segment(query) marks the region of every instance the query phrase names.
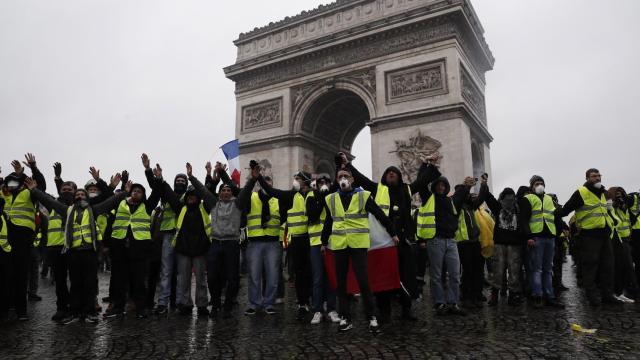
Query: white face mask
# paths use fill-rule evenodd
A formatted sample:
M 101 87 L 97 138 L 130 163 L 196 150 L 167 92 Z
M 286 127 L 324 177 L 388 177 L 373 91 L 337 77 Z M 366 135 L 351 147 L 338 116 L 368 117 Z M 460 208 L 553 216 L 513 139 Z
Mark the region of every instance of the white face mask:
M 317 185 L 315 180 L 311 182 L 311 185 L 310 185 L 313 190 L 317 190 Z
M 15 189 L 19 187 L 20 185 L 20 183 L 18 181 L 12 180 L 7 183 L 7 187 L 10 189 Z
M 295 191 L 299 191 L 300 189 L 300 182 L 298 180 L 294 180 L 292 184 L 293 188 Z
M 339 184 L 341 188 L 342 189 L 344 190 L 349 188 L 350 186 L 349 182 L 348 180 L 343 178 L 339 180 Z
M 545 189 L 544 185 L 540 185 L 536 186 L 534 190 L 537 195 L 542 195 L 544 193 Z
M 323 192 L 328 192 L 329 190 L 329 186 L 325 184 L 324 184 L 320 187 L 320 191 Z
M 598 189 L 602 188 L 602 183 L 600 182 L 594 183 L 594 188 Z
M 607 209 L 612 210 L 613 208 L 613 201 L 610 199 L 608 199 L 607 202 Z
M 89 198 L 94 198 L 98 196 L 100 194 L 96 193 L 90 193 L 88 194 Z

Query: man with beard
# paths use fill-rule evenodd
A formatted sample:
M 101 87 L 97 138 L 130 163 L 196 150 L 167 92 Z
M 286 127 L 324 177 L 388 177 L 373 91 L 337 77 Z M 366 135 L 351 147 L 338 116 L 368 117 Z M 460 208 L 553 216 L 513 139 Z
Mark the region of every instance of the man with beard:
M 12 164 L 14 171 L 5 178 L 1 196 L 5 202 L 5 211 L 9 220 L 7 224 L 8 230 L 8 241 L 11 246 L 11 270 L 13 277 L 13 302 L 19 321 L 28 321 L 27 310 L 27 293 L 29 257 L 35 236 L 36 222 L 35 224 L 36 209 L 31 192 L 23 186 L 25 180 L 24 169 L 18 160 L 14 160 Z M 30 153 L 25 156 L 26 162 L 22 162 L 30 169 L 39 189 L 44 192 L 46 188 L 45 179 L 37 167 L 35 157 Z
M 98 320 L 95 307 L 95 298 L 97 294 L 97 258 L 98 242 L 102 240 L 96 224 L 96 217 L 101 214 L 107 213 L 116 207 L 126 194 L 122 193 L 111 197 L 98 205 L 90 205 L 87 191 L 83 189 L 75 190 L 73 204 L 68 205 L 58 201 L 36 188 L 37 184 L 34 180 L 27 178 L 24 185 L 30 190 L 33 198 L 41 203 L 46 207 L 59 214 L 63 214 L 64 238 L 62 253 L 68 252 L 68 262 L 71 285 L 70 300 L 70 313 L 59 321 L 66 324 L 78 319 L 82 319 L 95 324 Z M 128 183 L 127 190 L 132 189 Z
M 429 167 L 427 162 L 438 160 L 436 155 L 428 158 L 420 167 L 416 180 L 409 184 L 404 183 L 401 171 L 396 166 L 390 166 L 384 171 L 380 183 L 374 182 L 359 172 L 348 160 L 347 156 L 343 153 L 338 153 L 338 158 L 344 166 L 350 170 L 354 178 L 354 186 L 359 186 L 370 192 L 376 203 L 390 219 L 400 240 L 398 247 L 398 260 L 402 289 L 380 292 L 375 294 L 380 315 L 381 322 L 389 321 L 391 314 L 391 300 L 393 296 L 399 295 L 402 311 L 401 319 L 414 321 L 418 319 L 411 313 L 412 299 L 417 297 L 416 265 L 411 242 L 415 236 L 415 226 L 411 214 L 412 195 L 418 193 L 420 188 L 436 178 L 439 174 L 433 167 Z

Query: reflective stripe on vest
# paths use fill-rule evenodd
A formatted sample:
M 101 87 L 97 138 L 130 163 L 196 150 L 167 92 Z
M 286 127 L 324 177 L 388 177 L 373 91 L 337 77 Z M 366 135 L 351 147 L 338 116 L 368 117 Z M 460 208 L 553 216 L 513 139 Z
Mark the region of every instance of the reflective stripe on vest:
M 293 236 L 307 234 L 308 230 L 308 219 L 306 215 L 306 207 L 305 196 L 300 193 L 296 193 L 293 198 L 293 204 L 291 209 L 287 211 L 287 223 L 288 233 Z
M 53 209 L 49 215 L 48 227 L 47 232 L 47 246 L 64 246 L 64 235 L 63 220 L 61 216 Z
M 30 190 L 26 189 L 22 189 L 15 197 L 11 194 L 2 196 L 5 200 L 5 210 L 10 222 L 17 226 L 27 227 L 33 231 L 35 231 L 35 222 L 36 210 L 31 198 Z
M 426 203 L 419 208 L 418 212 L 417 221 L 417 235 L 418 239 L 422 240 L 426 240 L 434 238 L 436 233 L 435 205 L 435 198 L 433 193 L 428 199 Z
M 616 230 L 620 238 L 628 238 L 631 234 L 630 219 L 629 215 L 628 210 L 623 210 L 616 207 L 612 213 L 618 222 L 615 226 L 615 230 Z
M 69 219 L 73 221 L 72 223 L 72 239 L 71 248 L 76 248 L 81 246 L 83 242 L 88 244 L 93 245 L 91 226 L 89 211 L 83 209 L 82 214 L 81 224 L 77 224 L 74 219 Z M 96 230 L 97 241 L 101 241 L 101 234 Z M 73 210 L 73 205 L 68 208 L 67 218 Z
M 5 216 L 2 214 L 0 214 L 0 220 L 2 227 L 0 230 L 0 248 L 5 252 L 11 252 L 11 246 L 8 241 L 8 236 L 7 223 L 5 220 Z
M 389 216 L 390 209 L 391 205 L 390 195 L 388 186 L 378 182 L 375 199 L 374 200 L 378 206 L 382 209 L 385 215 Z M 405 189 L 411 198 L 411 190 L 408 184 Z
M 531 205 L 531 216 L 529 220 L 529 226 L 531 234 L 537 234 L 543 232 L 545 223 L 553 236 L 557 235 L 555 224 L 555 219 L 554 214 L 555 206 L 551 197 L 544 193 L 542 202 L 537 195 L 529 194 L 524 197 L 526 197 Z
M 347 210 L 345 211 L 338 193 L 332 193 L 325 198 L 329 207 L 333 222 L 332 232 L 329 241 L 330 248 L 333 250 L 340 250 L 348 247 L 353 248 L 370 248 L 369 226 L 368 215 L 365 209 L 365 205 L 370 196 L 370 192 L 366 191 L 360 191 L 352 195 L 350 203 Z
M 630 210 L 636 217 L 640 217 L 640 211 L 639 202 L 640 194 L 634 194 L 634 201 L 632 206 Z M 632 230 L 640 230 L 640 219 L 638 219 L 632 227 Z
M 252 192 L 251 199 L 250 211 L 247 217 L 247 235 L 249 238 L 254 237 L 269 236 L 278 237 L 280 232 L 280 220 L 278 200 L 275 198 L 270 198 L 268 202 L 269 203 L 270 217 L 269 221 L 263 227 L 262 222 L 262 202 L 260 199 L 258 192 Z
M 100 234 L 102 238 L 104 238 L 106 231 L 106 230 L 108 223 L 108 216 L 105 214 L 100 214 L 95 220 L 96 225 L 98 233 Z
M 117 239 L 124 239 L 130 226 L 135 240 L 151 240 L 151 235 L 150 229 L 151 227 L 151 216 L 147 213 L 145 204 L 141 203 L 133 214 L 130 213 L 130 209 L 126 200 L 122 200 L 117 210 L 115 220 L 112 229 L 112 238 Z
M 212 234 L 211 220 L 210 216 L 206 211 L 201 201 L 199 207 L 200 213 L 202 218 L 206 235 L 210 242 L 212 241 L 211 232 Z M 175 246 L 176 242 L 182 226 L 187 209 L 187 207 L 183 206 L 178 217 L 176 224 L 176 231 L 172 241 L 172 246 L 176 247 Z
M 321 237 L 326 217 L 326 211 L 323 205 L 322 211 L 318 220 L 308 226 L 308 231 L 310 242 L 310 246 L 316 246 L 322 244 Z M 315 196 L 313 192 L 310 192 L 307 196 L 306 201 Z
M 454 239 L 457 241 L 464 241 L 469 240 L 468 229 L 466 222 L 465 216 L 465 212 L 466 211 L 462 210 L 459 215 L 458 218 L 458 228 L 455 233 Z M 454 207 L 454 212 L 455 210 L 455 205 Z
M 582 207 L 576 210 L 576 223 L 578 228 L 587 230 L 594 229 L 603 229 L 609 224 L 610 226 L 611 221 L 607 214 L 606 201 L 605 195 L 603 193 L 599 198 L 584 186 L 583 186 L 578 189 L 584 203 Z
M 176 223 L 177 215 L 171 207 L 167 201 L 162 204 L 163 211 L 162 215 L 162 219 L 160 227 L 160 231 L 171 231 L 176 229 Z M 184 193 L 180 198 L 180 202 L 184 204 Z

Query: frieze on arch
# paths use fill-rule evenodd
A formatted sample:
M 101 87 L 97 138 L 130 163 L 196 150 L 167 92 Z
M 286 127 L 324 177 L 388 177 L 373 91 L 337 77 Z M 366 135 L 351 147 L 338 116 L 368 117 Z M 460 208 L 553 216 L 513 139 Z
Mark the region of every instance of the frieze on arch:
M 438 164 L 442 160 L 443 156 L 438 152 L 443 143 L 431 137 L 423 134 L 418 127 L 416 134 L 407 140 L 401 139 L 395 141 L 395 149 L 390 153 L 395 153 L 399 161 L 402 174 L 405 182 L 409 183 L 416 179 L 418 170 L 423 161 L 422 159 L 430 156 L 434 154 L 438 156 Z

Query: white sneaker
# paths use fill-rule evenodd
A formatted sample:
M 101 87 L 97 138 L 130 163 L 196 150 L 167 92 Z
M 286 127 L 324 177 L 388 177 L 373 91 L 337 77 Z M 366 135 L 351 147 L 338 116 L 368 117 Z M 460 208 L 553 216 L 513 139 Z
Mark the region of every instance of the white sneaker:
M 322 320 L 322 313 L 320 312 L 315 312 L 313 317 L 310 323 L 313 324 L 319 324 Z
M 379 325 L 375 316 L 373 316 L 370 318 L 369 327 L 369 331 L 373 333 L 378 333 L 379 331 Z
M 341 320 L 339 315 L 336 311 L 332 311 L 328 313 L 328 317 L 330 318 L 332 323 L 339 323 Z
M 635 300 L 629 298 L 622 294 L 623 295 L 618 296 L 617 298 L 622 301 L 626 303 L 635 303 Z
M 275 303 L 276 304 L 283 304 L 284 302 L 284 298 L 276 298 Z

